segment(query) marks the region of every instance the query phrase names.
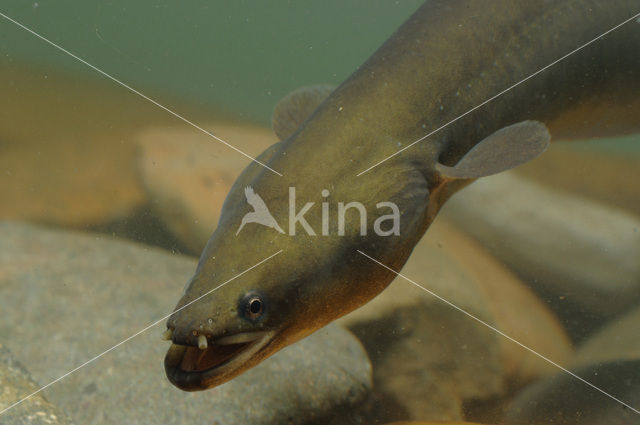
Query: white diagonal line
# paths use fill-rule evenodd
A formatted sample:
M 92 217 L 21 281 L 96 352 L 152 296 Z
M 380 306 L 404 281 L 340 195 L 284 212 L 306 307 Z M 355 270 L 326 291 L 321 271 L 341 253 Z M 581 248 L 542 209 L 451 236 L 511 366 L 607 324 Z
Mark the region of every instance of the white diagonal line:
M 575 53 L 583 49 L 603 37 L 627 23 L 640 17 L 640 13 L 639 13 L 626 20 L 605 32 L 561 57 L 518 82 L 514 84 L 455 118 L 408 145 L 385 158 L 356 175 L 358 177 L 402 152 L 443 129 L 481 107 L 497 98 L 558 63 Z
M 250 155 L 230 144 L 224 140 L 194 123 L 168 108 L 107 73 L 53 42 L 3 13 L 0 11 L 0 16 L 20 27 L 59 50 L 65 53 L 104 76 L 115 82 L 125 88 L 148 101 L 203 133 L 211 137 L 244 156 L 276 174 L 282 177 L 282 174 L 266 165 Z
M 15 407 L 35 395 L 89 364 L 122 345 L 153 327 L 159 323 L 165 320 L 175 313 L 187 307 L 239 277 L 281 253 L 284 250 L 279 250 L 279 251 L 264 259 L 214 288 L 167 315 L 159 319 L 132 335 L 99 354 L 88 360 L 72 370 L 43 386 L 37 390 L 26 396 L 0 411 L 0 415 Z
M 579 376 L 550 359 L 522 343 L 513 338 L 486 322 L 444 298 L 417 283 L 411 279 L 396 271 L 358 249 L 357 252 L 374 262 L 426 292 L 478 322 L 507 339 L 511 341 L 554 366 L 615 401 L 628 408 L 639 415 L 640 411 Z

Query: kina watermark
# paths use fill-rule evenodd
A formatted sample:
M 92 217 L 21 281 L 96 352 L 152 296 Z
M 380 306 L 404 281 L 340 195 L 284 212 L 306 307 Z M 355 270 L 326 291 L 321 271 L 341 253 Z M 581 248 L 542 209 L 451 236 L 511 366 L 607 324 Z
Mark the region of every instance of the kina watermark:
M 254 210 L 245 214 L 237 231 L 236 236 L 248 224 L 252 223 L 272 228 L 280 233 L 295 236 L 298 225 L 310 236 L 317 236 L 318 234 L 304 216 L 317 206 L 315 202 L 308 202 L 298 209 L 296 203 L 296 187 L 289 187 L 288 222 L 288 231 L 283 230 L 271 213 L 263 199 L 251 187 L 247 186 L 244 191 L 247 202 Z M 337 202 L 337 214 L 330 214 L 329 190 L 325 189 L 320 192 L 323 200 L 320 204 L 321 226 L 320 235 L 324 236 L 335 235 L 342 236 L 346 235 L 347 212 L 351 210 L 358 212 L 359 222 L 359 234 L 365 237 L 368 233 L 368 211 L 364 204 L 358 201 L 346 202 Z M 379 236 L 398 236 L 400 232 L 400 210 L 394 202 L 377 202 L 376 207 L 377 218 L 373 221 L 373 232 Z M 337 221 L 337 226 L 331 226 L 332 220 Z

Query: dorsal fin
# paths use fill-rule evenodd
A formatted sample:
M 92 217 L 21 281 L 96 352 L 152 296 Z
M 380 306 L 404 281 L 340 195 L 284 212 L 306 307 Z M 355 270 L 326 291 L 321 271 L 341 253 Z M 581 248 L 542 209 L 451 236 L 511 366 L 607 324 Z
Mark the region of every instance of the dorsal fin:
M 279 101 L 275 107 L 272 119 L 272 127 L 276 135 L 282 140 L 284 140 L 291 136 L 295 131 L 311 114 L 333 91 L 335 87 L 331 85 L 314 85 L 300 88 L 289 94 Z
M 470 150 L 455 166 L 451 167 L 438 163 L 435 168 L 444 178 L 459 179 L 473 179 L 498 173 L 515 167 L 535 158 L 547 149 L 550 141 L 550 135 L 545 125 L 537 121 L 523 121 L 518 123 L 502 128 L 481 141 Z

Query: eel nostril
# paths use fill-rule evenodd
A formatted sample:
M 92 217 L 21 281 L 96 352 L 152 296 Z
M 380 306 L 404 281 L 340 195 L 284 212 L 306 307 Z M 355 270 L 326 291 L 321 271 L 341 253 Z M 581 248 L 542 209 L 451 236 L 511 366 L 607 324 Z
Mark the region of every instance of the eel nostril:
M 171 329 L 166 329 L 163 333 L 162 338 L 163 340 L 168 341 L 172 340 L 173 334 L 173 330 Z

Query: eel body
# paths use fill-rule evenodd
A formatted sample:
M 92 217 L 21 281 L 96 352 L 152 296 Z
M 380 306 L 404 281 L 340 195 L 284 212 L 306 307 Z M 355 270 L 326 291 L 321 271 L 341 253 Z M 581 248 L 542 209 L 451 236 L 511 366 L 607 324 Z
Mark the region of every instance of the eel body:
M 383 290 L 396 275 L 368 258 L 363 253 L 399 271 L 447 198 L 477 178 L 510 169 L 540 154 L 547 146 L 551 134 L 567 137 L 600 136 L 636 132 L 640 126 L 640 23 L 631 17 L 640 12 L 640 0 L 431 0 L 426 2 L 352 75 L 336 89 L 318 86 L 294 92 L 276 107 L 273 126 L 281 141 L 256 158 L 282 176 L 254 162 L 243 171 L 225 200 L 219 224 L 203 252 L 196 271 L 167 323 L 167 339 L 173 340 L 164 362 L 169 381 L 185 390 L 201 390 L 224 383 L 283 348 L 369 301 Z M 625 21 L 630 21 L 578 51 L 573 51 Z M 439 132 L 403 150 L 439 127 Z M 277 252 L 281 253 L 263 263 L 259 262 Z

